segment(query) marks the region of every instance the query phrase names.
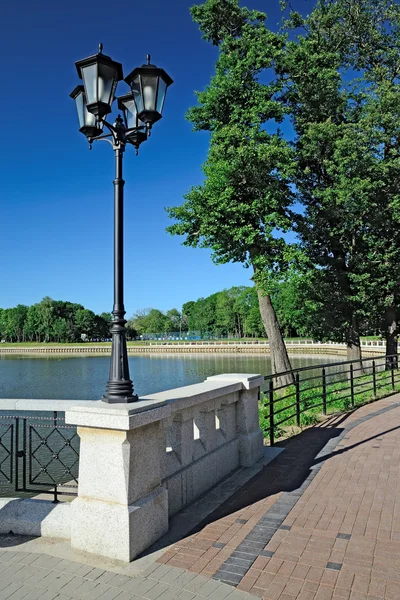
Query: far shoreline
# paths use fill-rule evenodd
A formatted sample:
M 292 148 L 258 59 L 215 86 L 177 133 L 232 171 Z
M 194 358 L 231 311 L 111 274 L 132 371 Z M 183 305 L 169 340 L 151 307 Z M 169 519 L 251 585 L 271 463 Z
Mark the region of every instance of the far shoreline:
M 133 344 L 128 342 L 128 355 L 165 354 L 250 354 L 256 355 L 270 354 L 268 342 L 242 342 L 238 343 L 221 341 L 213 342 L 166 342 Z M 93 344 L 88 343 L 76 344 L 48 344 L 28 345 L 15 343 L 17 344 L 0 344 L 0 356 L 43 355 L 65 355 L 74 356 L 111 355 L 111 343 Z M 304 343 L 289 340 L 286 344 L 289 354 L 308 354 L 347 355 L 347 349 L 345 344 L 308 342 Z M 362 354 L 380 355 L 385 353 L 385 345 L 377 341 L 371 340 L 362 343 Z

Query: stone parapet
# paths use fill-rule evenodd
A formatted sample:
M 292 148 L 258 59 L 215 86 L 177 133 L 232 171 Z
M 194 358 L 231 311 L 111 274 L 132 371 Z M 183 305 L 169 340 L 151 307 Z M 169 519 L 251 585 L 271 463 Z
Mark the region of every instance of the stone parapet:
M 249 374 L 225 374 L 212 377 L 201 383 L 146 396 L 131 404 L 108 404 L 98 401 L 78 404 L 66 410 L 66 423 L 77 425 L 81 441 L 80 452 L 78 497 L 72 503 L 72 520 L 71 543 L 74 548 L 129 562 L 168 531 L 168 519 L 221 481 L 236 469 L 253 465 L 263 456 L 263 437 L 258 420 L 258 399 L 263 376 Z

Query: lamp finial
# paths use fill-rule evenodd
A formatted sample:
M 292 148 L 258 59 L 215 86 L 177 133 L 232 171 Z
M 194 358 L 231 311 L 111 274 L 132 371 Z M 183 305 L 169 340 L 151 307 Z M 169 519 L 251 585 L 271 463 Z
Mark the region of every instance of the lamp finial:
M 150 58 L 151 60 L 150 54 L 147 54 L 146 59 L 147 57 L 147 64 L 150 64 Z
M 103 50 L 103 44 L 101 43 L 99 43 L 99 54 L 101 54 Z

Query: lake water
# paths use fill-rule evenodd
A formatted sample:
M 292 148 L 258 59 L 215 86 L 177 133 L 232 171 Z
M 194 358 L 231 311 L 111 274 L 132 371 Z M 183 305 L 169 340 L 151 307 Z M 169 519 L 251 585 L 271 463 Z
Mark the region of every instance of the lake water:
M 110 356 L 81 356 L 77 357 L 53 356 L 38 357 L 0 355 L 0 398 L 91 399 L 98 399 L 103 395 L 108 376 Z M 135 391 L 140 396 L 186 385 L 201 382 L 209 376 L 223 373 L 234 372 L 271 374 L 269 355 L 173 354 L 175 355 L 155 354 L 129 356 L 130 374 L 134 383 Z M 346 357 L 319 355 L 291 355 L 292 368 L 296 368 L 340 361 Z

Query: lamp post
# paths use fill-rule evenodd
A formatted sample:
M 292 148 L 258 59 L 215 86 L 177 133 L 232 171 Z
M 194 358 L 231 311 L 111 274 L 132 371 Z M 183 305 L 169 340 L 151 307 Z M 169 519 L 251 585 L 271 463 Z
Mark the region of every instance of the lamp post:
M 130 378 L 126 340 L 123 275 L 123 156 L 127 144 L 134 146 L 137 154 L 139 146 L 148 139 L 153 124 L 161 119 L 166 91 L 172 80 L 164 70 L 150 64 L 150 56 L 147 54 L 147 64 L 133 70 L 124 80 L 132 91 L 116 99 L 115 94 L 118 83 L 123 79 L 122 65 L 103 55 L 101 43 L 98 53 L 75 63 L 79 76 L 83 81 L 83 85 L 78 85 L 70 95 L 75 100 L 78 116 L 80 131 L 87 137 L 91 149 L 93 141 L 102 140 L 108 141 L 112 145 L 115 155 L 114 204 L 114 300 L 113 315 L 110 332 L 112 337 L 112 348 L 110 372 L 103 401 L 110 403 L 126 403 L 136 401 L 137 397 L 133 392 L 133 384 Z M 108 122 L 105 117 L 111 112 L 113 101 L 117 99 L 118 107 L 124 118 L 118 115 L 113 125 Z M 108 133 L 102 133 L 105 127 Z

